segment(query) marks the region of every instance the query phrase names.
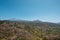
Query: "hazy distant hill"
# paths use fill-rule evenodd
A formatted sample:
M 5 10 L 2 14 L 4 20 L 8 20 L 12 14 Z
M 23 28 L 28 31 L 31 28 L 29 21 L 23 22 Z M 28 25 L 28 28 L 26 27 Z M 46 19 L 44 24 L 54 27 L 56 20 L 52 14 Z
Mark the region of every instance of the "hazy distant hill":
M 18 20 L 0 20 L 0 40 L 60 40 L 60 24 L 47 22 L 43 22 L 38 20 L 32 21 Z

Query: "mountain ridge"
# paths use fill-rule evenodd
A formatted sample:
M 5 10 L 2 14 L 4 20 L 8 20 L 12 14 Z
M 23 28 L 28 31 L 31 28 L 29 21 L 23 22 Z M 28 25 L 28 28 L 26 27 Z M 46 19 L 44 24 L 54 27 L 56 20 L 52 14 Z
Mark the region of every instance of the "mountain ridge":
M 46 22 L 38 21 L 40 20 L 30 21 L 23 21 L 25 20 L 21 21 L 18 21 L 14 20 L 16 21 L 12 20 L 14 21 L 6 20 L 0 20 L 0 40 L 60 40 L 60 30 L 59 32 L 60 28 L 60 25 L 55 23 Z

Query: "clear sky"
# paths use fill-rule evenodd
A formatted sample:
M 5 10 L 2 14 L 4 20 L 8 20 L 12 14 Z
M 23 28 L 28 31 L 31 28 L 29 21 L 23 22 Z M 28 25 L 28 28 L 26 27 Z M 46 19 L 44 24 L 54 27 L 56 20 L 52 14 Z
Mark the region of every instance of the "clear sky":
M 60 0 L 0 0 L 0 19 L 12 19 L 13 18 L 25 20 L 38 20 L 50 22 L 60 22 Z

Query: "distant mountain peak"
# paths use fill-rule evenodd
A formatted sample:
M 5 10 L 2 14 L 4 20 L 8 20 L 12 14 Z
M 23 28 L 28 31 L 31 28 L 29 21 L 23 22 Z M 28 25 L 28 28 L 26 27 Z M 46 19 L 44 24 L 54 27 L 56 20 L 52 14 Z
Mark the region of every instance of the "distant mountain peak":
M 38 20 L 33 20 L 33 22 L 34 22 L 38 23 L 43 21 Z

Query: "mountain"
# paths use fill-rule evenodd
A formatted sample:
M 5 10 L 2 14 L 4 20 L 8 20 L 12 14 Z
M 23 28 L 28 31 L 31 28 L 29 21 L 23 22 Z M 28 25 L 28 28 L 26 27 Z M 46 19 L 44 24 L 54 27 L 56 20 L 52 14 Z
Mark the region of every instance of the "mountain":
M 59 24 L 60 26 L 60 23 L 56 23 Z
M 44 22 L 37 20 L 31 21 L 21 20 L 17 20 L 13 19 L 15 20 L 0 20 L 0 40 L 60 40 L 60 25 L 56 23 Z

